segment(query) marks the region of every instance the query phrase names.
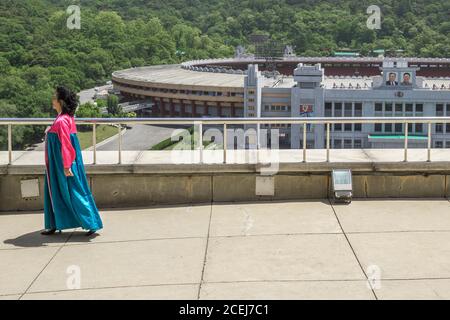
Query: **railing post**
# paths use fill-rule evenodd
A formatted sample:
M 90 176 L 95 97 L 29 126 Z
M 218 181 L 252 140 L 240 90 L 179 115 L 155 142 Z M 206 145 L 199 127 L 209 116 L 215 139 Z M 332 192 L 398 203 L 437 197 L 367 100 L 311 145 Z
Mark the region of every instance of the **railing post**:
M 329 162 L 330 142 L 330 123 L 327 123 L 327 127 L 326 140 L 326 162 Z
M 430 162 L 431 160 L 431 130 L 432 126 L 430 121 L 428 124 L 428 137 L 427 141 L 428 145 L 427 146 L 427 161 Z
M 304 123 L 303 126 L 303 162 L 306 162 L 306 147 L 307 139 L 306 134 L 307 136 L 307 123 Z
M 200 163 L 203 163 L 203 124 L 201 121 L 199 124 L 199 137 L 198 137 L 200 152 Z
M 121 129 L 121 125 L 119 122 L 118 127 L 118 135 L 119 133 L 118 142 L 118 159 L 119 159 L 118 163 L 121 164 L 122 164 L 122 142 Z
M 407 158 L 408 154 L 407 155 L 408 147 L 408 122 L 405 122 L 405 132 L 404 149 L 404 162 L 407 162 Z
M 93 164 L 96 164 L 96 125 L 94 122 L 93 126 L 93 130 L 92 128 L 93 132 L 92 138 L 93 148 Z
M 256 132 L 257 136 L 256 143 L 256 149 L 259 150 L 260 148 L 260 123 L 258 122 L 256 126 Z
M 8 124 L 8 164 L 11 165 L 12 163 L 12 125 L 10 124 Z
M 227 125 L 228 124 L 224 123 L 223 128 L 223 163 L 226 163 L 227 149 Z

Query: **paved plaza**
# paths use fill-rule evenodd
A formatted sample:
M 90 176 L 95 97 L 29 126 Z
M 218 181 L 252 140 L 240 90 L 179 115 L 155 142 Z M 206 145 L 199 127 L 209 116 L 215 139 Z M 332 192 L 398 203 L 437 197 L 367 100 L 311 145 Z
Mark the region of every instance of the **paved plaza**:
M 222 203 L 125 209 L 109 209 L 101 210 L 105 228 L 96 237 L 86 237 L 81 230 L 70 230 L 48 237 L 39 235 L 43 225 L 43 212 L 0 213 L 0 299 L 450 299 L 450 203 L 445 199 L 394 200 L 355 200 L 349 205 L 331 204 L 326 200 L 243 203 Z
M 163 164 L 199 164 L 200 154 L 198 150 L 194 151 L 186 150 L 152 151 L 127 150 L 122 152 L 122 163 L 130 165 L 135 164 L 140 165 Z M 367 164 L 382 163 L 404 163 L 404 149 L 331 149 L 330 154 L 330 163 L 363 163 Z M 293 149 L 282 150 L 274 149 L 271 150 L 228 150 L 226 164 L 278 163 L 301 163 L 303 159 L 303 150 Z M 45 155 L 43 151 L 13 151 L 12 156 L 12 166 L 35 165 L 45 166 Z M 97 151 L 97 164 L 116 165 L 118 161 L 118 151 Z M 223 164 L 223 150 L 204 150 L 203 155 L 203 163 L 208 164 Z M 306 163 L 323 164 L 326 160 L 326 149 L 313 149 L 307 151 Z M 408 162 L 423 163 L 427 161 L 427 149 L 408 149 Z M 450 157 L 450 149 L 431 149 L 431 162 L 447 162 Z M 85 164 L 93 164 L 93 151 L 82 151 Z M 0 166 L 5 167 L 8 163 L 8 152 L 0 150 Z

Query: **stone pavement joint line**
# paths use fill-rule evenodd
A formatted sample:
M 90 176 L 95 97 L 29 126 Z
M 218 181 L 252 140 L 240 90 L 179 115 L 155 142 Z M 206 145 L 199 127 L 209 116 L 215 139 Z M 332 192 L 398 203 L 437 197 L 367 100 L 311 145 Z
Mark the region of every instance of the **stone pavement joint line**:
M 342 226 L 341 222 L 340 222 L 332 203 L 331 202 L 329 198 L 330 205 L 333 210 L 334 215 L 335 215 L 341 229 L 355 257 L 355 258 L 357 261 L 368 282 L 368 283 L 371 287 L 372 292 L 376 300 L 378 300 L 377 296 L 372 286 L 369 282 L 369 279 L 366 272 L 363 267 L 361 263 L 348 238 L 345 231 Z
M 200 298 L 200 295 L 202 284 L 204 280 L 203 280 L 207 257 L 208 251 L 208 246 L 210 235 L 210 231 L 212 212 L 212 203 L 210 213 L 208 227 L 207 239 L 205 248 L 205 252 L 204 256 L 203 265 L 202 269 L 201 278 L 200 282 L 197 296 L 197 300 L 201 299 Z
M 63 245 L 58 248 L 58 249 L 51 258 L 48 262 L 35 278 L 33 280 L 29 286 L 27 288 L 24 293 L 21 294 L 18 300 L 21 300 L 24 295 L 25 295 L 36 280 L 45 269 L 51 262 L 55 257 L 61 249 L 67 242 L 70 238 L 72 236 L 73 232 L 72 232 L 67 239 Z

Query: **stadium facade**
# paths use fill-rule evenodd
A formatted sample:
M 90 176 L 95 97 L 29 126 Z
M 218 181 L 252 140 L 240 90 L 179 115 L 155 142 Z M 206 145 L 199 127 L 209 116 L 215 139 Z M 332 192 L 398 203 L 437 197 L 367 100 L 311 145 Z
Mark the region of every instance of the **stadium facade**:
M 432 58 L 344 58 L 330 57 L 314 58 L 286 57 L 276 62 L 276 72 L 265 70 L 266 61 L 247 57 L 191 61 L 176 65 L 165 65 L 133 68 L 114 72 L 112 76 L 114 88 L 129 100 L 143 99 L 151 102 L 153 117 L 331 117 L 450 116 L 450 59 Z M 331 129 L 330 144 L 332 148 L 358 148 L 399 147 L 403 146 L 404 124 L 334 124 Z M 263 129 L 277 127 L 280 131 L 281 143 L 294 148 L 301 148 L 303 139 L 301 125 L 262 125 Z M 427 126 L 423 124 L 408 124 L 408 143 L 410 147 L 427 147 Z M 450 147 L 450 124 L 438 124 L 432 126 L 432 143 L 435 148 Z M 324 124 L 307 127 L 307 148 L 324 148 L 326 135 Z

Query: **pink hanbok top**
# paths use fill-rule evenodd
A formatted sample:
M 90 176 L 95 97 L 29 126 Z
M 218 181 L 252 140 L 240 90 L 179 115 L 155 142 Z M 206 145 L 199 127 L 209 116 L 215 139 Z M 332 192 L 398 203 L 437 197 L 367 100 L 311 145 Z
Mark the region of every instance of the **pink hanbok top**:
M 72 146 L 70 134 L 77 133 L 74 117 L 67 114 L 59 114 L 50 128 L 47 132 L 52 132 L 57 134 L 61 145 L 61 152 L 63 161 L 63 165 L 65 169 L 70 168 L 72 164 L 76 157 L 76 153 L 74 147 Z

